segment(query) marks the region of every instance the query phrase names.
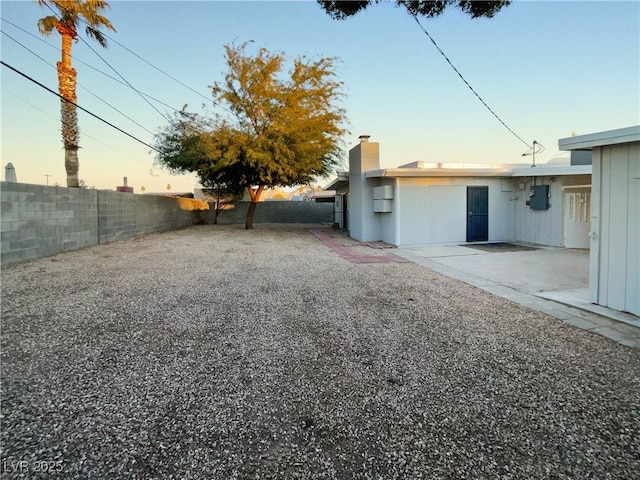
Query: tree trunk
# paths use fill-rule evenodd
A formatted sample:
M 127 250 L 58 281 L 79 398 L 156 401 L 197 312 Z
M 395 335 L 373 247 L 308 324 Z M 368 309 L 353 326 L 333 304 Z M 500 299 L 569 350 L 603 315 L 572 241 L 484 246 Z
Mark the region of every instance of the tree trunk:
M 59 82 L 59 92 L 62 97 L 61 102 L 62 137 L 65 150 L 65 167 L 67 174 L 67 187 L 79 188 L 79 162 L 78 158 L 79 140 L 79 135 L 77 113 L 76 106 L 74 105 L 77 101 L 76 94 L 76 71 L 71 66 L 71 36 L 67 34 L 62 34 L 62 61 L 57 63 L 58 76 Z
M 265 186 L 261 184 L 255 192 L 251 186 L 247 187 L 247 190 L 250 196 L 251 200 L 247 214 L 245 224 L 245 229 L 253 229 L 253 221 L 255 210 L 261 194 Z
M 220 199 L 218 196 L 215 201 L 214 214 L 214 221 L 213 223 L 217 225 L 218 223 L 218 217 L 220 213 Z
M 254 213 L 257 206 L 257 202 L 252 201 L 249 206 L 248 212 L 247 213 L 245 225 L 245 229 L 253 229 L 253 223 Z

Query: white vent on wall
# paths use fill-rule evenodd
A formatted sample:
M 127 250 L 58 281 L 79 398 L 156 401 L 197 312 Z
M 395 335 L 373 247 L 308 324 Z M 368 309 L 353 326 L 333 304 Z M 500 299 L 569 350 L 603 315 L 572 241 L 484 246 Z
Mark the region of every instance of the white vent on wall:
M 373 200 L 388 200 L 393 199 L 393 186 L 382 186 L 380 187 L 374 187 L 373 192 Z
M 377 213 L 387 213 L 392 211 L 392 201 L 387 199 L 374 199 L 373 202 L 373 211 Z

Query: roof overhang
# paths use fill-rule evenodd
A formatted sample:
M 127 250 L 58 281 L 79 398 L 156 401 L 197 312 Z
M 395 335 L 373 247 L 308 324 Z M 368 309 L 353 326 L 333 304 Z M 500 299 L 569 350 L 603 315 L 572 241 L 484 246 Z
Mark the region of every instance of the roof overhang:
M 380 178 L 384 177 L 393 178 L 411 178 L 434 177 L 511 177 L 511 168 L 498 169 L 475 168 L 391 168 L 389 169 L 382 169 L 366 171 L 364 175 L 368 178 Z
M 337 177 L 333 181 L 323 188 L 323 190 L 339 190 L 344 188 L 349 185 L 349 172 L 345 172 L 339 171 L 341 172 L 337 172 Z
M 600 132 L 561 139 L 558 140 L 559 149 L 564 151 L 579 150 L 591 150 L 596 147 L 600 147 L 610 145 L 616 145 L 625 143 L 640 142 L 640 125 L 626 128 Z
M 533 166 L 514 169 L 511 175 L 513 177 L 551 176 L 570 175 L 592 175 L 592 165 L 555 166 L 536 165 L 538 166 L 532 167 Z
M 578 175 L 592 175 L 592 165 L 538 165 L 534 167 L 521 164 L 509 164 L 498 168 L 393 168 L 370 170 L 364 172 L 365 178 L 411 178 L 456 177 L 460 178 L 467 177 L 487 177 L 500 178 Z M 337 178 L 327 185 L 323 190 L 339 190 L 349 185 L 349 179 L 348 172 L 340 172 Z

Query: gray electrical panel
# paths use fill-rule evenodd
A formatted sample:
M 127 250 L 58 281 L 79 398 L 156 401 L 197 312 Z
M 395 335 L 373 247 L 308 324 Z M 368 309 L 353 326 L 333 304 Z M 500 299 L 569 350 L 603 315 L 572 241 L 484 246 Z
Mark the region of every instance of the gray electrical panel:
M 546 210 L 550 208 L 549 201 L 549 185 L 539 185 L 537 186 L 531 186 L 530 191 L 528 204 L 532 210 Z

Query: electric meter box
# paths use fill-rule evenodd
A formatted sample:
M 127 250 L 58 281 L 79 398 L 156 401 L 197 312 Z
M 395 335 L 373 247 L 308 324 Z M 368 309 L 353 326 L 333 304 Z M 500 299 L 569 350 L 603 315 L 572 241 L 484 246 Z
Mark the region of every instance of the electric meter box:
M 531 210 L 546 210 L 550 208 L 549 199 L 549 185 L 539 185 L 537 186 L 531 186 L 529 196 L 529 205 Z

